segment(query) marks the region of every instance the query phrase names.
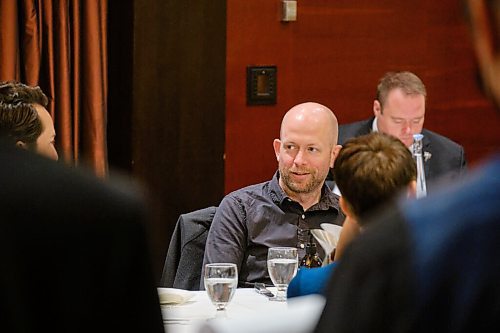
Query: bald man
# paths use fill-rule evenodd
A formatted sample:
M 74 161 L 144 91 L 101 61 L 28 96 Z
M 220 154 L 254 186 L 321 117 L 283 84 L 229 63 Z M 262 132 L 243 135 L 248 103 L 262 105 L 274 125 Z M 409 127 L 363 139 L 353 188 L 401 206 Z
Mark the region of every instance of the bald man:
M 342 225 L 344 218 L 339 209 L 338 197 L 329 190 L 325 184 L 325 179 L 341 147 L 337 145 L 338 123 L 336 117 L 330 109 L 320 104 L 309 102 L 294 106 L 285 115 L 282 121 L 279 139 L 274 140 L 273 145 L 279 167 L 273 178 L 269 181 L 246 187 L 228 194 L 221 202 L 214 217 L 207 239 L 203 266 L 208 263 L 226 262 L 235 263 L 238 267 L 240 287 L 250 286 L 257 282 L 272 284 L 268 274 L 266 262 L 268 248 L 279 246 L 299 247 L 299 259 L 302 254 L 305 244 L 311 240 L 309 229 L 320 228 L 320 223 L 331 223 Z

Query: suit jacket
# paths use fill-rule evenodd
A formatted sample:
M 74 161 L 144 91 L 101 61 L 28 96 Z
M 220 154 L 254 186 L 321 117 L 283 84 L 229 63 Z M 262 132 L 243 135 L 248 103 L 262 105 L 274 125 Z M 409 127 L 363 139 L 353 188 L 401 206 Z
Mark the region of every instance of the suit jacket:
M 0 145 L 0 331 L 5 332 L 92 332 L 96 331 L 119 332 L 164 332 L 157 292 L 155 286 L 144 225 L 144 211 L 142 201 L 128 187 L 115 185 L 96 179 L 92 176 L 65 167 L 58 163 L 21 150 Z
M 336 332 L 496 332 L 500 331 L 500 216 L 500 155 L 468 176 L 464 183 L 449 186 L 420 200 L 404 200 L 387 208 L 367 224 L 366 230 L 350 244 L 329 283 L 326 305 L 315 332 L 319 333 Z
M 208 232 L 216 211 L 216 207 L 209 207 L 188 213 L 180 215 L 173 233 L 169 246 L 165 262 L 160 285 L 164 287 L 177 288 L 188 290 L 200 290 L 202 266 Z
M 424 161 L 425 176 L 428 183 L 432 186 L 433 181 L 439 178 L 446 178 L 450 180 L 455 180 L 462 177 L 466 170 L 466 161 L 463 147 L 447 138 L 429 130 L 423 129 L 422 134 L 424 135 L 423 142 L 423 149 L 425 154 L 430 157 Z M 339 144 L 344 144 L 348 139 L 359 136 L 369 134 L 372 130 L 372 125 L 374 118 L 339 126 Z

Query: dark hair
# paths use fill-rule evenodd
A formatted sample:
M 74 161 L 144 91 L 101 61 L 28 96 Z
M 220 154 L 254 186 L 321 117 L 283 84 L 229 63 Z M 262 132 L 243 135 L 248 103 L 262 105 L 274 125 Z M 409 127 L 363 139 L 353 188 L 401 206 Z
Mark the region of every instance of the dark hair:
M 0 136 L 4 137 L 13 142 L 22 141 L 29 145 L 35 143 L 37 139 L 43 131 L 42 124 L 38 116 L 38 113 L 35 107 L 36 104 L 46 107 L 48 103 L 47 97 L 38 86 L 36 87 L 29 86 L 18 82 L 11 81 L 7 82 L 0 82 Z
M 413 73 L 406 71 L 401 72 L 388 72 L 381 78 L 377 87 L 376 100 L 380 101 L 381 108 L 382 110 L 388 97 L 389 92 L 395 89 L 400 89 L 407 95 L 423 95 L 425 98 L 427 94 L 425 86 L 419 77 Z
M 333 172 L 336 183 L 343 196 L 359 219 L 358 223 L 362 224 L 363 216 L 385 202 L 389 200 L 412 181 L 416 179 L 416 165 L 408 148 L 397 138 L 381 133 L 372 133 L 367 135 L 353 138 L 344 145 L 335 161 Z

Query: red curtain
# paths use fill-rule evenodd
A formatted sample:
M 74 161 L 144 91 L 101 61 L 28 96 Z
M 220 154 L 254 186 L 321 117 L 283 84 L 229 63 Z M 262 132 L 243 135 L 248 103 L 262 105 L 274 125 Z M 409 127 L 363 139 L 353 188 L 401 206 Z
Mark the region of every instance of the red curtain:
M 39 85 L 49 98 L 48 110 L 53 117 L 57 135 L 56 139 L 58 151 L 65 161 L 76 165 L 84 163 L 94 169 L 97 175 L 104 176 L 107 172 L 106 126 L 107 94 L 107 49 L 106 30 L 107 0 L 0 0 L 0 80 L 16 80 L 31 85 Z

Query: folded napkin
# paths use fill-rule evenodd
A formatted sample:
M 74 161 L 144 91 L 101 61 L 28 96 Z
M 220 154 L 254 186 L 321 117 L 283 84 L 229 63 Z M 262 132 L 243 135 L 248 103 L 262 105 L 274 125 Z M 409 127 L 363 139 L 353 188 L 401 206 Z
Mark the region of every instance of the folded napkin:
M 186 290 L 173 288 L 157 288 L 160 304 L 182 304 L 194 297 L 194 293 Z
M 325 258 L 323 260 L 324 264 L 327 264 L 331 262 L 330 255 L 335 248 L 336 248 L 340 233 L 343 227 L 328 223 L 323 223 L 320 225 L 322 229 L 312 229 L 311 232 L 314 237 L 319 244 L 324 250 L 325 254 Z

